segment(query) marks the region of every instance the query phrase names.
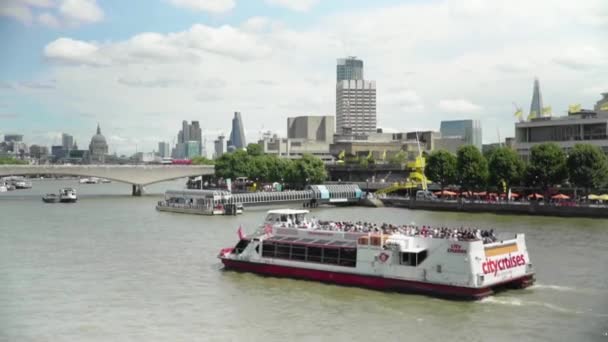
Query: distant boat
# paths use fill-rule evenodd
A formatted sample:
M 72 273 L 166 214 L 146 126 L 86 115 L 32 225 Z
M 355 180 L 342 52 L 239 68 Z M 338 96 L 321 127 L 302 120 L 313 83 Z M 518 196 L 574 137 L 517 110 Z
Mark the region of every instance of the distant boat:
M 99 183 L 99 179 L 95 177 L 90 177 L 92 178 L 81 178 L 79 181 L 80 184 L 95 184 Z
M 0 184 L 0 192 L 6 192 L 8 191 L 8 187 L 4 184 Z
M 102 177 L 99 181 L 102 183 L 111 183 L 111 180 L 103 178 Z
M 54 203 L 58 201 L 59 197 L 58 195 L 50 193 L 51 194 L 47 194 L 42 197 L 43 202 L 48 203 Z
M 72 188 L 64 188 L 60 190 L 59 199 L 59 201 L 63 203 L 73 203 L 77 201 L 77 197 L 76 190 Z

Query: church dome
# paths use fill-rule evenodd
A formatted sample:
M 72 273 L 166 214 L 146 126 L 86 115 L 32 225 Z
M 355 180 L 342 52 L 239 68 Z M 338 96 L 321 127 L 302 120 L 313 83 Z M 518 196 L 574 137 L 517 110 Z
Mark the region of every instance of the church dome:
M 101 133 L 100 127 L 98 123 L 96 134 L 91 138 L 91 141 L 89 147 L 90 156 L 92 161 L 101 162 L 103 163 L 105 158 L 104 157 L 108 152 L 108 146 L 105 137 Z

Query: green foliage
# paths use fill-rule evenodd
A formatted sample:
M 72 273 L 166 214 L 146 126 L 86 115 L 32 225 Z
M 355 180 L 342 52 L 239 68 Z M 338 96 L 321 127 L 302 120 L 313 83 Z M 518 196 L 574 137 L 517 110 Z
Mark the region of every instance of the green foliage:
M 488 165 L 486 160 L 478 149 L 472 145 L 465 145 L 460 148 L 457 153 L 457 178 L 463 188 L 468 189 L 483 186 L 485 185 L 488 178 Z
M 490 178 L 490 183 L 497 186 L 502 190 L 502 181 L 506 183 L 507 188 L 511 187 L 511 186 L 520 182 L 524 174 L 525 166 L 523 162 L 512 148 L 505 147 L 491 149 L 491 153 L 488 154 L 488 166 Z
M 567 166 L 570 182 L 579 187 L 585 188 L 587 192 L 591 188 L 598 188 L 604 185 L 608 177 L 608 160 L 606 156 L 599 147 L 588 144 L 576 144 L 570 152 L 567 158 Z
M 10 157 L 0 157 L 0 165 L 20 165 L 27 164 L 27 162 L 25 161 Z
M 440 184 L 441 188 L 456 181 L 457 161 L 456 156 L 445 150 L 436 150 L 429 155 L 425 169 L 425 176 L 429 179 Z
M 214 161 L 207 158 L 203 156 L 198 156 L 193 158 L 192 159 L 192 164 L 195 165 L 213 165 L 214 163 Z
M 327 177 L 325 167 L 322 161 L 318 158 L 311 155 L 305 155 L 300 159 L 292 160 L 279 158 L 273 155 L 265 155 L 251 156 L 248 152 L 242 151 L 236 151 L 232 153 L 226 153 L 216 160 L 215 167 L 215 173 L 217 177 L 227 178 L 248 177 L 249 179 L 267 182 L 288 182 L 294 184 L 305 184 L 308 178 L 308 184 L 314 184 L 323 182 Z
M 389 164 L 396 165 L 400 165 L 406 162 L 408 157 L 406 152 L 402 150 L 400 151 L 389 158 Z
M 567 178 L 566 158 L 565 154 L 559 146 L 553 143 L 544 143 L 532 147 L 530 156 L 530 160 L 526 170 L 526 183 L 530 186 L 537 186 L 546 191 L 552 185 L 560 184 Z
M 248 143 L 246 150 L 247 150 L 247 154 L 251 156 L 261 156 L 263 153 L 263 149 L 261 145 L 256 143 L 250 143 L 249 145 Z

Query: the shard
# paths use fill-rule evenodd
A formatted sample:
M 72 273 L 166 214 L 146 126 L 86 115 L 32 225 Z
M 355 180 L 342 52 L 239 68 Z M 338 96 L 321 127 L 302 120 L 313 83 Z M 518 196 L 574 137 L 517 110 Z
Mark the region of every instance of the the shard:
M 246 143 L 245 138 L 244 129 L 240 112 L 235 112 L 232 121 L 232 130 L 228 142 L 228 148 L 233 149 L 243 149 L 246 147 Z
M 542 96 L 540 90 L 539 80 L 536 78 L 534 81 L 533 95 L 530 110 L 530 116 L 533 117 L 539 117 L 543 116 L 543 109 Z

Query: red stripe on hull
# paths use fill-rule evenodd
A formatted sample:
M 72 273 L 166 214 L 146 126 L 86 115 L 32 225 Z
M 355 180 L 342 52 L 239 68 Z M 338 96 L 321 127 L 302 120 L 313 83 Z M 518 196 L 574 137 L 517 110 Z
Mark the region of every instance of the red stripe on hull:
M 432 296 L 459 299 L 477 300 L 488 296 L 494 293 L 492 287 L 478 288 L 474 288 L 436 284 L 423 282 L 354 274 L 294 267 L 233 260 L 222 258 L 223 263 L 227 269 L 249 272 L 272 276 L 302 279 L 330 283 L 347 286 L 362 287 L 378 290 L 426 294 Z M 533 275 L 529 275 L 509 281 L 507 284 L 500 285 L 510 285 L 514 287 L 525 287 L 533 282 Z

